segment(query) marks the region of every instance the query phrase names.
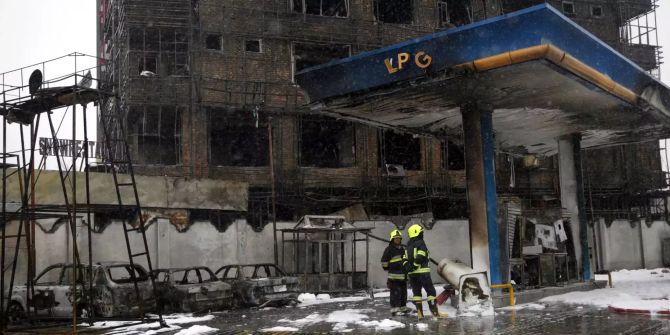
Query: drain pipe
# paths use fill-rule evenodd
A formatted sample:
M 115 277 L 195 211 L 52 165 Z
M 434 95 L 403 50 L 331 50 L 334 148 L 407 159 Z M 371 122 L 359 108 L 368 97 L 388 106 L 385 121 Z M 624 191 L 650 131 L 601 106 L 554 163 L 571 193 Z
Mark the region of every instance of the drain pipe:
M 640 245 L 641 265 L 642 269 L 646 269 L 646 264 L 644 252 L 643 235 L 643 224 L 645 224 L 645 219 L 640 219 L 638 223 L 639 223 L 639 239 Z

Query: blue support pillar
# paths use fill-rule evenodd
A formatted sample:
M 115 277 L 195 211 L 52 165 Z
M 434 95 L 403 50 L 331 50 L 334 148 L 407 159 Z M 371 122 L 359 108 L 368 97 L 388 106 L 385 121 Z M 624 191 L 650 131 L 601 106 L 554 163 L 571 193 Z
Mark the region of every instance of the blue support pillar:
M 490 111 L 481 109 L 476 103 L 467 103 L 461 106 L 461 112 L 463 120 L 463 126 L 466 164 L 466 178 L 470 228 L 471 250 L 471 265 L 475 270 L 488 271 L 491 283 L 501 283 L 499 236 L 497 226 L 497 207 L 494 160 L 494 144 L 492 124 L 492 115 Z
M 495 164 L 494 141 L 492 121 L 492 112 L 488 111 L 482 111 L 480 115 L 481 121 L 482 150 L 484 165 L 484 178 L 485 182 L 487 222 L 489 249 L 490 274 L 492 283 L 501 283 L 501 261 L 499 237 L 497 222 L 497 197 L 495 175 Z

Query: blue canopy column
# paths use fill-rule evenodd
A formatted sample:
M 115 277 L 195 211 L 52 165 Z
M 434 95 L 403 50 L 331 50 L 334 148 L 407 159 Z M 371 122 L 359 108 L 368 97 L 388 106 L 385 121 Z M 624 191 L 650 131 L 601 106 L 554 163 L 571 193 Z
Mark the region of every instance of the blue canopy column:
M 469 216 L 471 251 L 471 263 L 474 270 L 488 271 L 491 283 L 501 283 L 499 238 L 498 240 L 496 189 L 494 159 L 494 144 L 491 109 L 483 107 L 474 102 L 468 102 L 461 106 L 466 168 L 466 180 Z

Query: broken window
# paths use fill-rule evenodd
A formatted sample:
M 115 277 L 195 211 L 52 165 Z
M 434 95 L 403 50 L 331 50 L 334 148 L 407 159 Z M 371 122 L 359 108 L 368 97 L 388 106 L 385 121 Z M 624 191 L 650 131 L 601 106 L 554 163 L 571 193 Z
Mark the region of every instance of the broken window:
M 404 170 L 421 170 L 421 147 L 420 138 L 414 136 L 410 134 L 397 133 L 390 130 L 380 132 L 379 147 L 379 153 L 380 157 L 379 161 L 380 167 L 385 167 L 389 164 L 394 165 L 401 165 Z
M 349 167 L 355 165 L 355 133 L 353 123 L 320 116 L 311 116 L 301 118 L 300 151 L 300 165 L 312 167 L 331 168 Z
M 349 0 L 292 0 L 292 10 L 295 12 L 314 15 L 329 16 L 344 17 L 348 17 Z
M 401 24 L 411 24 L 413 20 L 413 5 L 412 0 L 374 0 L 374 13 L 377 20 L 381 22 Z
M 269 141 L 267 123 L 266 117 L 259 114 L 245 111 L 236 111 L 232 112 L 223 110 L 210 110 L 209 117 L 209 126 L 210 164 L 217 166 L 264 166 L 268 165 L 269 153 Z
M 261 40 L 256 39 L 254 40 L 246 40 L 245 43 L 245 51 L 248 52 L 253 52 L 258 53 L 262 52 Z
M 207 34 L 205 40 L 205 44 L 207 49 L 210 50 L 215 50 L 220 51 L 223 49 L 222 46 L 222 35 L 220 34 Z
M 563 1 L 562 4 L 562 9 L 564 14 L 570 15 L 574 15 L 575 13 L 575 7 L 573 2 L 571 1 Z
M 470 3 L 469 1 L 453 0 L 438 0 L 438 14 L 440 27 L 455 27 L 467 24 L 472 21 Z
M 128 122 L 129 135 L 133 138 L 133 142 L 137 143 L 137 151 L 135 158 L 139 164 L 177 165 L 181 160 L 181 115 L 180 110 L 174 106 L 165 106 L 151 105 L 149 106 L 132 106 L 129 111 Z
M 350 56 L 350 46 L 346 45 L 328 44 L 330 45 L 299 43 L 293 43 L 293 62 L 294 74 L 300 71 L 310 67 L 326 63 L 336 59 L 345 58 Z
M 130 51 L 133 56 L 137 75 L 144 74 L 144 76 L 161 75 L 161 76 L 180 75 L 188 75 L 188 38 L 185 30 L 181 29 L 167 28 L 148 28 L 134 27 L 129 29 L 129 43 Z
M 603 15 L 603 10 L 602 6 L 598 5 L 591 5 L 591 16 L 595 18 L 601 18 Z
M 222 278 L 229 279 L 237 279 L 238 277 L 238 267 L 234 266 L 226 269 L 222 277 Z
M 441 142 L 442 152 L 442 161 L 443 169 L 448 170 L 461 170 L 465 169 L 465 162 L 464 149 L 463 145 L 460 145 L 448 140 Z
M 39 285 L 43 286 L 48 285 L 57 285 L 60 281 L 62 270 L 62 266 L 53 266 L 48 268 L 41 273 L 35 281 L 35 285 Z
M 136 265 L 132 268 L 131 265 L 112 265 L 107 270 L 109 277 L 114 283 L 118 284 L 122 284 L 129 283 L 133 282 L 133 271 L 136 281 L 140 282 L 148 280 L 148 275 L 143 269 Z

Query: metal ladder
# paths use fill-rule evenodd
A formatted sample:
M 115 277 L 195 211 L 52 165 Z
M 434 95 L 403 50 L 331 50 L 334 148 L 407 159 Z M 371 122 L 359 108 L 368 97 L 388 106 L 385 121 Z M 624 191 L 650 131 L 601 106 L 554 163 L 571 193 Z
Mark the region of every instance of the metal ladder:
M 109 165 L 113 178 L 118 204 L 118 213 L 124 213 L 121 217 L 129 262 L 132 268 L 131 275 L 133 282 L 137 301 L 140 302 L 140 312 L 145 318 L 145 302 L 141 296 L 134 269 L 136 258 L 145 258 L 148 268 L 154 299 L 158 299 L 155 280 L 152 274 L 153 269 L 146 236 L 144 218 L 142 214 L 133 167 L 126 135 L 123 125 L 123 121 L 118 103 L 118 97 L 110 97 L 99 104 L 99 112 L 98 119 L 103 132 L 105 151 L 104 159 Z M 131 247 L 130 238 L 130 233 L 140 233 L 142 239 L 141 250 L 133 251 Z M 122 195 L 124 190 L 132 190 L 133 199 L 130 204 L 124 204 Z M 161 310 L 157 310 L 160 325 L 166 327 Z M 135 215 L 140 223 L 135 227 L 128 222 Z M 128 174 L 122 182 L 120 177 L 122 173 Z

